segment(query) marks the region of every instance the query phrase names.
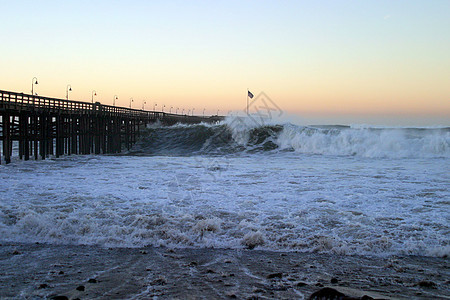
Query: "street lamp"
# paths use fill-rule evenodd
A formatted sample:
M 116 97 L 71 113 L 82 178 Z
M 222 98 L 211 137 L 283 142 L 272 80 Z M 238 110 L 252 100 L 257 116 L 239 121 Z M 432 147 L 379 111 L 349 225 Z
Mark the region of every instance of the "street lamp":
M 156 111 L 157 103 L 154 103 L 154 106 L 153 111 Z
M 66 88 L 66 100 L 69 100 L 68 93 L 70 91 L 72 91 L 71 85 L 69 83 Z
M 192 115 L 193 117 L 194 113 L 195 108 L 193 108 L 192 111 Z
M 94 101 L 94 96 L 97 96 L 96 92 L 94 89 L 91 94 L 91 103 L 94 103 L 93 99 Z
M 203 118 L 205 115 L 205 107 L 203 110 Z
M 162 110 L 163 113 L 164 111 L 165 105 L 163 105 Z
M 34 97 L 34 84 L 38 84 L 37 77 L 33 77 L 32 82 L 32 88 L 31 93 Z
M 176 114 L 178 114 L 178 112 L 179 108 L 177 106 L 176 110 Z
M 217 117 L 219 114 L 219 108 L 217 111 Z
M 170 114 L 171 112 L 171 108 L 172 110 L 173 106 L 171 106 L 169 112 Z
M 118 96 L 116 95 L 114 95 L 113 102 L 113 106 L 115 106 L 115 100 L 118 100 Z
M 191 110 L 189 108 L 187 115 L 189 116 Z
M 184 115 L 184 113 L 185 109 L 183 107 L 182 111 L 182 115 Z
M 144 99 L 142 106 L 142 110 L 146 109 L 145 108 L 146 101 Z
M 134 99 L 132 98 L 130 98 L 130 110 L 132 108 L 132 104 L 134 101 Z

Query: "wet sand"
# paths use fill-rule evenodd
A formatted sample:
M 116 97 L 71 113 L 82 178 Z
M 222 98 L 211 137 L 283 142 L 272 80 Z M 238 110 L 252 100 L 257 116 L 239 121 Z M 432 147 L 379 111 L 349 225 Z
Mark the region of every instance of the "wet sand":
M 325 287 L 330 287 L 350 296 L 357 298 L 367 295 L 373 298 L 396 299 L 450 299 L 450 275 L 448 258 L 406 257 L 374 258 L 354 256 L 339 256 L 312 253 L 276 252 L 253 250 L 208 249 L 128 248 L 106 248 L 91 246 L 60 246 L 40 244 L 2 244 L 0 248 L 0 299 L 30 298 L 35 299 L 64 296 L 70 299 L 200 299 L 308 299 L 311 294 Z M 54 299 L 67 299 L 62 297 Z

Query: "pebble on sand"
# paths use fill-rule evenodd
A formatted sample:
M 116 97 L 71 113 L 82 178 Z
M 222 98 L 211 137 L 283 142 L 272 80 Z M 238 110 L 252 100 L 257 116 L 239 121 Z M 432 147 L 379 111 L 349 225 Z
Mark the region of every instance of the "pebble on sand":
M 344 297 L 346 296 L 342 293 L 334 289 L 330 288 L 323 288 L 317 291 L 312 294 L 311 295 L 309 299 L 311 300 L 322 299 L 339 299 Z
M 274 273 L 267 275 L 268 280 L 269 279 L 278 278 L 282 278 L 283 274 L 282 276 L 282 273 Z
M 50 299 L 52 300 L 66 300 L 70 299 L 66 296 L 55 296 Z
M 332 288 L 325 287 L 313 293 L 309 298 L 309 300 L 323 300 L 340 299 L 345 300 L 372 300 L 375 299 L 369 296 L 365 295 L 361 297 L 356 297 L 348 296 Z
M 420 281 L 417 285 L 421 287 L 434 288 L 436 288 L 436 283 L 435 283 L 431 281 Z

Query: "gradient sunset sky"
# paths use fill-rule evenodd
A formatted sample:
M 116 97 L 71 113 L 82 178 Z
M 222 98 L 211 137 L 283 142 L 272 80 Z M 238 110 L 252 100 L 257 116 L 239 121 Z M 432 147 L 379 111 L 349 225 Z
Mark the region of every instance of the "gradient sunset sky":
M 34 90 L 40 95 L 65 99 L 67 84 L 71 85 L 70 99 L 90 102 L 93 89 L 97 92 L 96 101 L 112 105 L 114 95 L 118 95 L 117 105 L 129 107 L 130 97 L 134 100 L 133 107 L 141 109 L 143 100 L 150 111 L 156 102 L 159 109 L 194 109 L 200 115 L 206 108 L 206 114 L 226 114 L 229 110 L 242 111 L 246 106 L 247 87 L 256 95 L 263 90 L 283 111 L 285 117 L 298 123 L 404 125 L 450 125 L 450 1 L 190 1 L 20 1 L 0 1 L 1 12 L 0 29 L 0 89 L 30 93 L 32 78 L 36 76 L 39 83 Z

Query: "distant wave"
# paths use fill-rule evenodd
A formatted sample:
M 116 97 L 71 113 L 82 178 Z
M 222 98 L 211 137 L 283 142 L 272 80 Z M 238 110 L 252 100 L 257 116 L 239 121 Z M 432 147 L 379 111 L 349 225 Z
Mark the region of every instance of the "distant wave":
M 127 155 L 217 155 L 243 152 L 250 153 L 260 152 L 293 151 L 306 154 L 351 156 L 382 158 L 431 158 L 450 157 L 450 128 L 400 128 L 357 126 L 300 126 L 292 124 L 280 124 L 256 125 L 252 120 L 236 117 L 231 117 L 217 125 L 202 124 L 194 125 L 175 125 L 170 127 L 156 126 L 149 127 L 140 140 Z

